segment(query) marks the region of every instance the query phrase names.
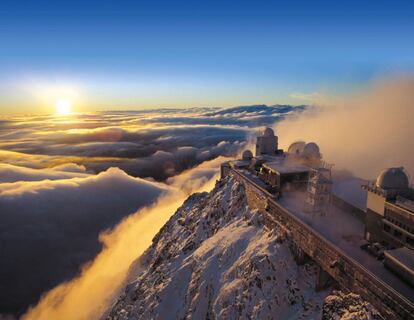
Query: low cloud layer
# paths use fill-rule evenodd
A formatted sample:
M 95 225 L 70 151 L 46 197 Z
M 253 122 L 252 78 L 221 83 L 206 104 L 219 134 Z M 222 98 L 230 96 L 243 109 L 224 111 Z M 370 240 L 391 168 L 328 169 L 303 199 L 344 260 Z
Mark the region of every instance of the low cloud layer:
M 316 102 L 317 108 L 309 112 L 304 112 L 301 116 L 280 122 L 275 128 L 285 149 L 288 144 L 296 140 L 314 141 L 319 144 L 326 160 L 335 164 L 338 169 L 347 168 L 359 177 L 370 179 L 376 177 L 383 168 L 394 166 L 404 166 L 414 178 L 414 158 L 413 145 L 414 129 L 413 123 L 414 115 L 414 77 L 392 80 L 375 82 L 368 90 L 352 96 L 329 99 L 325 98 L 323 102 Z
M 78 177 L 87 177 L 88 175 L 85 171 L 84 167 L 74 164 L 69 163 L 51 168 L 41 169 L 35 169 L 24 167 L 16 166 L 8 164 L 0 163 L 0 183 L 8 182 L 8 183 L 20 181 L 28 181 L 51 180 L 68 179 Z
M 165 221 L 191 192 L 205 188 L 214 181 L 223 158 L 237 155 L 246 145 L 251 133 L 266 125 L 303 111 L 303 107 L 279 106 L 248 106 L 222 110 L 208 108 L 202 109 L 164 110 L 127 112 L 109 112 L 66 116 L 24 116 L 4 117 L 0 119 L 0 238 L 2 245 L 0 279 L 0 311 L 16 315 L 24 312 L 28 306 L 36 303 L 41 294 L 55 287 L 30 314 L 29 318 L 60 319 L 70 314 L 68 305 L 81 314 L 75 304 L 84 306 L 85 320 L 90 315 L 95 315 L 110 297 L 108 293 L 119 287 L 130 263 L 149 245 L 149 241 Z M 63 281 L 69 281 L 77 275 L 82 265 L 86 265 L 81 278 L 59 286 Z M 54 305 L 50 304 L 50 297 L 58 297 L 62 304 Z M 100 251 L 99 257 L 90 264 Z
M 79 267 L 92 259 L 100 251 L 102 246 L 98 239 L 99 233 L 114 226 L 124 218 L 138 209 L 148 205 L 170 190 L 167 186 L 131 177 L 119 169 L 113 168 L 96 175 L 83 174 L 79 177 L 69 177 L 62 171 L 57 171 L 55 176 L 52 169 L 28 169 L 2 165 L 0 170 L 8 169 L 6 176 L 7 180 L 21 178 L 23 181 L 0 183 L 0 242 L 2 246 L 0 257 L 2 264 L 0 271 L 0 309 L 12 313 L 22 312 L 29 303 L 35 303 L 43 291 L 53 288 L 62 281 L 71 279 L 78 273 Z M 40 179 L 44 177 L 48 180 L 30 181 Z
M 46 294 L 37 306 L 30 310 L 22 319 L 57 319 L 66 320 L 77 319 L 81 320 L 98 319 L 108 307 L 121 289 L 127 276 L 131 265 L 149 246 L 153 237 L 191 192 L 211 190 L 219 173 L 219 164 L 226 159 L 219 158 L 205 163 L 201 167 L 192 169 L 169 181 L 170 189 L 164 196 L 160 197 L 156 203 L 135 213 L 124 220 L 112 231 L 101 235 L 101 239 L 105 245 L 104 249 L 93 262 L 84 268 L 80 276 L 66 283 L 61 284 Z
M 213 159 L 219 156 L 234 156 L 242 148 L 250 133 L 250 129 L 270 124 L 303 111 L 304 107 L 258 105 L 232 108 L 223 110 L 207 108 L 201 109 L 181 109 L 127 112 L 109 112 L 90 114 L 73 115 L 69 117 L 52 116 L 8 117 L 0 120 L 0 160 L 4 163 L 22 165 L 34 168 L 43 168 L 72 162 L 86 167 L 87 171 L 100 172 L 114 166 L 120 167 L 130 175 L 142 177 L 150 177 L 162 181 L 204 161 Z M 22 158 L 28 158 L 25 162 Z

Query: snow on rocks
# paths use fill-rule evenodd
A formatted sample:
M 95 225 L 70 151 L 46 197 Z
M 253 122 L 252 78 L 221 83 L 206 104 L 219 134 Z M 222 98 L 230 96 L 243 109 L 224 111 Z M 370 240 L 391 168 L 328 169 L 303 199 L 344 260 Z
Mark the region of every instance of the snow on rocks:
M 247 206 L 244 186 L 231 177 L 218 181 L 211 193 L 195 193 L 187 199 L 154 238 L 151 246 L 138 261 L 139 268 L 130 272 L 134 275 L 133 281 L 126 287 L 125 292 L 107 314 L 107 320 L 142 319 L 320 319 L 322 312 L 322 305 L 327 292 L 314 292 L 316 268 L 313 264 L 297 265 L 290 251 L 288 242 L 279 230 L 267 230 L 262 224 L 262 220 L 259 214 Z
M 362 299 L 359 295 L 352 293 L 346 294 L 340 291 L 335 291 L 325 299 L 325 304 L 323 305 L 323 309 L 322 320 L 378 320 L 383 319 L 375 308 L 370 304 Z

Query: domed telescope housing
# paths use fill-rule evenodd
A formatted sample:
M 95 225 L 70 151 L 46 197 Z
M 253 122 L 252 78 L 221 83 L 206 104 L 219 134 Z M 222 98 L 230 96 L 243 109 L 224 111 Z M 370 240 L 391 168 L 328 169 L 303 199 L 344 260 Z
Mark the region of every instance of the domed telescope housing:
M 268 127 L 264 130 L 263 136 L 268 137 L 274 137 L 275 135 L 273 129 L 272 129 Z
M 288 150 L 288 154 L 293 155 L 298 155 L 302 154 L 306 144 L 304 141 L 296 141 L 289 146 Z
M 257 137 L 256 148 L 256 156 L 265 155 L 276 155 L 278 151 L 278 138 L 275 134 L 272 128 L 267 127 L 264 131 L 262 135 Z
M 392 167 L 383 170 L 378 176 L 375 181 L 362 186 L 367 192 L 367 197 L 365 221 L 365 238 L 371 242 L 379 242 L 389 244 L 395 247 L 406 246 L 413 246 L 414 242 L 414 237 L 411 230 L 414 230 L 414 195 L 414 191 L 409 184 L 409 177 L 403 167 Z
M 319 146 L 315 143 L 313 142 L 309 142 L 304 146 L 303 155 L 308 158 L 311 159 L 320 159 L 321 157 Z
M 288 156 L 296 161 L 303 163 L 307 165 L 315 168 L 321 166 L 321 160 L 322 156 L 319 147 L 316 143 L 312 142 L 307 143 L 303 141 L 296 141 L 289 146 L 288 151 Z
M 403 167 L 396 167 L 392 168 L 388 168 L 382 171 L 375 181 L 375 186 L 384 190 L 403 190 L 409 188 L 409 179 Z
M 245 150 L 242 154 L 242 160 L 249 161 L 251 161 L 253 157 L 253 153 L 249 150 Z
M 375 181 L 362 186 L 362 188 L 368 191 L 368 195 L 373 194 L 388 200 L 392 200 L 399 196 L 403 196 L 414 197 L 414 190 L 410 188 L 408 175 L 403 167 L 392 167 L 383 170 L 378 176 Z

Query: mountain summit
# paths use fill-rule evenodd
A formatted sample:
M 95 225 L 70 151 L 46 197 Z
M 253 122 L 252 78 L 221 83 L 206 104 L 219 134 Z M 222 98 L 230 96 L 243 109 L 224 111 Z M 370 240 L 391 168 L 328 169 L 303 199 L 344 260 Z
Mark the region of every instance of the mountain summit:
M 298 266 L 291 252 L 289 241 L 282 229 L 268 230 L 262 223 L 260 214 L 247 206 L 244 186 L 230 176 L 217 182 L 215 188 L 209 193 L 197 193 L 189 197 L 154 238 L 151 246 L 132 267 L 131 274 L 133 279 L 106 316 L 107 320 L 136 319 L 321 319 L 375 319 L 377 313 L 372 307 L 355 295 L 336 292 L 328 296 L 330 288 L 319 292 L 315 292 L 316 266 L 311 262 Z

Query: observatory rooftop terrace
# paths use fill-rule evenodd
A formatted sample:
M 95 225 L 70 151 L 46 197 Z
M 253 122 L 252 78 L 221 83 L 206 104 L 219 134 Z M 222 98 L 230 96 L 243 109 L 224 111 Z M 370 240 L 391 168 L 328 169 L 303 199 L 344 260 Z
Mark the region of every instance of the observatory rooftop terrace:
M 243 168 L 232 168 L 225 163 L 222 167 L 222 177 L 231 175 L 235 177 L 245 185 L 248 204 L 251 208 L 259 210 L 263 215 L 265 225 L 269 228 L 273 228 L 278 225 L 286 229 L 295 246 L 294 253 L 299 254 L 300 262 L 304 253 L 314 260 L 322 270 L 334 278 L 342 288 L 362 295 L 362 297 L 371 303 L 388 319 L 411 319 L 414 312 L 414 290 L 388 270 L 378 260 L 359 248 L 362 237 L 357 234 L 363 229 L 362 219 L 351 211 L 341 210 L 326 213 L 327 219 L 316 219 L 312 221 L 312 216 L 304 212 L 301 201 L 304 197 L 304 192 L 288 191 L 283 192 L 284 201 L 280 202 L 275 195 L 268 191 L 267 185 L 256 175 Z M 323 285 L 326 277 L 322 276 L 322 282 L 317 282 L 316 286 Z
M 382 262 L 378 260 L 367 252 L 359 247 L 366 242 L 364 239 L 364 223 L 351 213 L 332 205 L 325 216 L 303 212 L 305 201 L 305 192 L 295 191 L 291 192 L 285 192 L 282 197 L 277 202 L 286 209 L 319 233 L 349 256 L 405 297 L 412 302 L 414 302 L 414 289 L 398 277 L 383 266 Z
M 373 305 L 388 319 L 414 319 L 414 270 L 401 267 L 401 263 L 387 258 L 383 250 L 412 245 L 414 241 L 412 220 L 408 218 L 404 211 L 411 207 L 410 198 L 400 198 L 406 195 L 408 187 L 408 177 L 402 168 L 388 168 L 381 173 L 375 184 L 380 192 L 378 194 L 361 187 L 368 182 L 345 174 L 339 174 L 336 181 L 332 177 L 332 164 L 325 162 L 316 143 L 299 141 L 292 143 L 286 152 L 278 148 L 278 138 L 271 129 L 266 129 L 262 135 L 257 137 L 256 156 L 249 150 L 244 151 L 240 160 L 224 162 L 221 166 L 221 177 L 231 175 L 244 184 L 248 205 L 261 213 L 268 228 L 282 227 L 290 238 L 293 252 L 300 264 L 310 257 L 319 267 L 320 272 L 316 284 L 316 288 L 322 288 L 330 276 L 342 288 L 359 294 Z M 399 208 L 389 201 L 399 196 Z M 413 252 L 409 249 L 407 255 L 414 256 Z

